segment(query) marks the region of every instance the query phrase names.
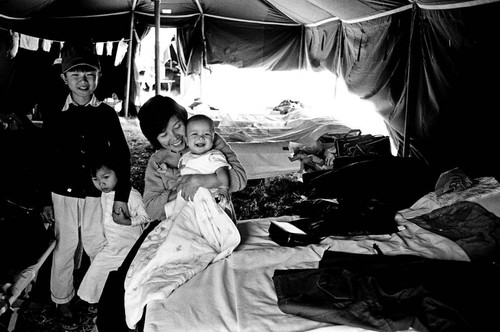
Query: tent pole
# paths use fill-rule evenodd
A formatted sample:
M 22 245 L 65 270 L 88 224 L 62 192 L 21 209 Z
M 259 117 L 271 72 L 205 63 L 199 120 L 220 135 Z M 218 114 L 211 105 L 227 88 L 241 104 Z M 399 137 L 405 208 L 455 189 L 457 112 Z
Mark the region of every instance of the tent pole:
M 404 135 L 403 148 L 403 157 L 409 157 L 410 153 L 410 141 L 412 122 L 412 117 L 410 113 L 413 109 L 410 104 L 413 98 L 412 85 L 410 78 L 412 71 L 413 62 L 412 59 L 412 54 L 414 39 L 415 27 L 417 23 L 416 21 L 417 13 L 417 6 L 413 3 L 410 31 L 410 36 L 408 49 L 407 72 L 406 78 L 405 109 Z
M 160 59 L 160 0 L 154 0 L 155 22 L 155 89 L 156 95 L 159 95 L 161 90 Z
M 124 115 L 127 119 L 129 112 L 130 97 L 131 79 L 132 65 L 133 51 L 133 47 L 134 25 L 134 11 L 132 11 L 131 15 L 130 30 L 130 34 L 128 50 L 127 59 L 127 74 L 125 94 L 125 98 L 123 108 L 124 106 Z

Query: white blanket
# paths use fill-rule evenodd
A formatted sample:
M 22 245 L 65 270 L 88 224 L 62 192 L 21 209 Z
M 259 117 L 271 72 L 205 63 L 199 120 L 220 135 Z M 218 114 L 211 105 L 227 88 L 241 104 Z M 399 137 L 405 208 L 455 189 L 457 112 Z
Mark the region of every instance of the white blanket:
M 338 332 L 367 331 L 361 328 L 329 324 L 283 313 L 279 308 L 272 278 L 275 269 L 302 269 L 317 268 L 325 250 L 367 254 L 377 254 L 372 244 L 376 243 L 386 255 L 406 254 L 439 259 L 460 260 L 468 260 L 467 256 L 459 246 L 452 241 L 425 230 L 407 220 L 400 220 L 401 232 L 389 235 L 365 236 L 349 238 L 331 237 L 318 244 L 301 247 L 283 247 L 278 245 L 269 238 L 268 230 L 271 221 L 291 221 L 297 216 L 284 216 L 277 218 L 269 218 L 238 221 L 237 225 L 242 239 L 240 244 L 230 257 L 213 264 L 199 273 L 165 300 L 150 302 L 146 308 L 144 332 L 194 332 L 198 331 L 217 332 L 249 332 L 272 331 L 300 332 L 307 331 Z
M 170 296 L 172 292 L 210 264 L 226 257 L 232 253 L 241 240 L 238 230 L 231 219 L 227 215 L 216 203 L 209 191 L 204 188 L 199 188 L 192 201 L 186 202 L 179 196 L 175 202 L 169 218 L 163 221 L 150 233 L 141 246 L 130 267 L 125 282 L 125 309 L 127 325 L 133 329 L 142 316 L 143 308 L 150 302 L 156 300 L 164 300 Z

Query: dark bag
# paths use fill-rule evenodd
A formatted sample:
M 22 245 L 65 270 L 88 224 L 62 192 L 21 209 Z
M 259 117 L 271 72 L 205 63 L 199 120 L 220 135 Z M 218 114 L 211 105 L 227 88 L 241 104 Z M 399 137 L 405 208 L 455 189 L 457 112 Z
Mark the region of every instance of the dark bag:
M 372 155 L 381 156 L 386 156 L 391 155 L 391 150 L 390 141 L 388 136 L 366 134 L 368 135 L 362 135 L 360 129 L 355 129 L 349 131 L 342 137 L 336 139 L 335 141 L 337 153 L 337 157 L 348 157 Z
M 310 173 L 307 177 L 303 175 L 304 184 L 312 191 L 308 198 L 331 198 L 355 200 L 363 200 L 374 198 L 389 204 L 396 210 L 408 208 L 421 197 L 434 189 L 437 177 L 434 171 L 427 165 L 418 159 L 389 156 L 387 157 L 378 157 L 349 164 L 336 169 L 320 172 Z
M 322 239 L 322 238 L 315 229 L 319 226 L 319 222 L 306 218 L 288 222 L 276 222 L 272 221 L 268 231 L 271 240 L 282 246 L 294 247 L 297 246 L 305 246 L 310 244 L 319 243 Z
M 329 236 L 350 236 L 384 234 L 391 234 L 398 231 L 397 224 L 395 220 L 395 210 L 391 207 L 383 202 L 376 199 L 358 200 L 341 200 L 340 203 L 335 200 L 327 199 L 313 199 L 299 202 L 294 204 L 293 209 L 294 214 L 298 215 L 303 218 L 287 223 L 271 222 L 269 229 L 270 238 L 277 243 L 283 246 L 302 246 L 319 242 Z
M 388 204 L 376 198 L 358 199 L 339 199 L 335 200 L 320 198 L 318 199 L 311 199 L 298 202 L 293 205 L 293 213 L 301 217 L 309 219 L 311 224 L 317 225 L 309 232 L 316 237 L 339 236 L 373 235 L 380 234 L 391 234 L 398 231 L 395 215 L 396 211 Z

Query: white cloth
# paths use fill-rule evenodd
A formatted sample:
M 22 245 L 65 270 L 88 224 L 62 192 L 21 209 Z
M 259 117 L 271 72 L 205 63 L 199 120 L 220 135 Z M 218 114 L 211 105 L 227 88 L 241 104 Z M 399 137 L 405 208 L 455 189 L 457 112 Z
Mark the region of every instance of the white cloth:
M 80 198 L 75 198 L 52 193 L 52 199 L 54 211 L 55 223 L 54 229 L 57 242 L 53 254 L 52 266 L 50 284 L 52 301 L 57 304 L 61 304 L 68 303 L 74 296 L 75 292 L 73 284 L 73 271 L 75 267 L 74 261 L 79 241 L 79 229 L 80 227 L 81 240 L 83 248 L 92 262 L 97 254 L 106 244 L 103 225 L 101 221 L 102 209 L 99 198 L 92 197 Z
M 51 52 L 50 51 L 53 41 L 45 39 L 42 42 L 42 47 L 43 51 L 47 52 Z
M 130 250 L 142 233 L 150 219 L 145 210 L 141 194 L 133 187 L 129 195 L 128 206 L 132 222 L 132 226 L 116 224 L 113 220 L 112 215 L 115 192 L 106 193 L 102 193 L 101 198 L 101 202 L 104 213 L 103 218 L 104 230 L 107 242 L 106 246 L 97 254 L 87 271 L 81 283 L 77 293 L 80 298 L 89 303 L 98 303 L 109 273 L 120 266 Z
M 216 170 L 221 167 L 226 167 L 230 168 L 230 165 L 227 161 L 223 153 L 219 150 L 214 149 L 202 154 L 195 154 L 188 152 L 181 156 L 179 163 L 179 170 L 181 175 L 196 174 L 210 174 L 215 173 Z
M 202 154 L 195 154 L 188 152 L 181 156 L 178 166 L 181 175 L 198 174 L 214 174 L 217 169 L 221 167 L 227 167 L 229 170 L 231 167 L 223 153 L 219 150 L 214 149 Z M 217 191 L 217 188 L 212 188 L 211 191 L 213 193 Z
M 8 54 L 10 57 L 11 58 L 15 58 L 16 54 L 17 55 L 20 45 L 20 34 L 17 32 L 10 30 L 11 42 L 11 46 L 9 49 Z
M 145 306 L 152 301 L 165 299 L 170 296 L 172 292 L 212 263 L 221 260 L 231 254 L 240 241 L 240 235 L 234 223 L 228 216 L 216 203 L 210 192 L 205 188 L 200 188 L 194 196 L 193 201 L 184 202 L 175 218 L 169 218 L 161 222 L 148 236 L 142 244 L 128 271 L 125 283 L 125 309 L 127 325 L 131 328 L 135 328 L 136 323 L 140 320 Z
M 97 55 L 102 56 L 104 51 L 105 43 L 103 42 L 100 42 L 96 43 L 96 51 Z
M 120 65 L 124 58 L 127 52 L 128 48 L 128 43 L 123 40 L 125 39 L 121 39 L 119 43 L 118 42 L 117 52 L 115 57 L 114 66 L 116 66 Z
M 241 243 L 228 258 L 213 264 L 199 273 L 165 300 L 152 302 L 146 306 L 144 332 L 178 331 L 187 332 L 210 332 L 235 331 L 244 332 L 267 331 L 320 331 L 353 332 L 368 331 L 361 328 L 342 325 L 333 325 L 282 312 L 277 305 L 276 292 L 273 281 L 274 270 L 309 269 L 317 268 L 325 250 L 377 255 L 372 245 L 376 242 L 386 255 L 396 255 L 405 254 L 438 259 L 469 260 L 463 251 L 452 241 L 415 226 L 390 235 L 374 237 L 361 236 L 342 239 L 338 237 L 327 238 L 319 244 L 293 247 L 280 246 L 269 238 L 270 221 L 280 221 L 285 222 L 297 219 L 298 215 L 277 217 L 237 221 L 237 226 L 241 235 Z M 457 247 L 460 252 L 453 254 Z
M 39 47 L 39 38 L 21 34 L 20 36 L 20 40 L 19 47 L 25 49 L 33 51 L 37 51 Z

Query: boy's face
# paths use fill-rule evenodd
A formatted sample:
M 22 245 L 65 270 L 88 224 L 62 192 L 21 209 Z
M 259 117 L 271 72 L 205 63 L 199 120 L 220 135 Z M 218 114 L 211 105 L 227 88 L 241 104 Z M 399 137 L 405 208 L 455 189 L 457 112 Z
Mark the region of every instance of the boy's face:
M 82 67 L 76 67 L 73 69 L 71 69 L 65 73 L 61 74 L 62 78 L 67 85 L 71 92 L 74 101 L 81 105 L 85 105 L 91 98 L 92 95 L 97 87 L 100 73 L 91 67 L 84 66 Z
M 205 121 L 193 121 L 188 124 L 186 132 L 187 134 L 187 144 L 191 152 L 196 154 L 200 154 L 204 153 L 208 151 L 213 147 L 214 135 L 210 125 Z
M 92 176 L 92 180 L 95 187 L 99 190 L 105 193 L 109 193 L 109 192 L 113 191 L 117 183 L 117 178 L 115 172 L 104 166 L 96 172 L 95 176 Z

